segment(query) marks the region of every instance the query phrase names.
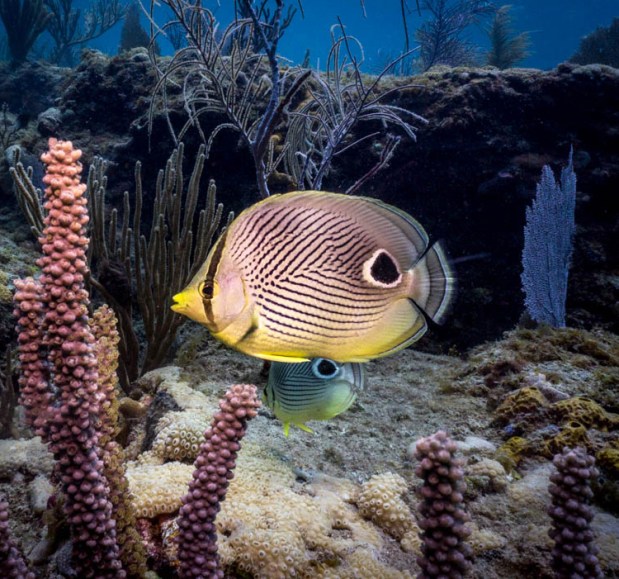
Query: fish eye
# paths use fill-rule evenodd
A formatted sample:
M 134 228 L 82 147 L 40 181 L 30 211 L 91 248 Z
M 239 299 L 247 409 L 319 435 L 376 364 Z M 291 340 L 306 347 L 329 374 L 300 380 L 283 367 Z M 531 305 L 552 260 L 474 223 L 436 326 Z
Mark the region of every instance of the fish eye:
M 339 374 L 340 369 L 339 365 L 334 362 L 334 361 L 322 358 L 319 358 L 313 361 L 312 370 L 315 376 L 319 378 L 325 379 L 329 379 L 334 377 Z
M 201 296 L 206 299 L 212 299 L 213 295 L 214 288 L 214 284 L 206 282 L 203 282 L 199 285 L 198 290 Z

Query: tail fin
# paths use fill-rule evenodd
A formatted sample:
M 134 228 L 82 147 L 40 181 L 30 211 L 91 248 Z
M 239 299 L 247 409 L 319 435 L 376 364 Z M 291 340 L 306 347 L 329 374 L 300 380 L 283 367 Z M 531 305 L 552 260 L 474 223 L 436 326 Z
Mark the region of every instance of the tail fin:
M 428 317 L 437 323 L 441 323 L 449 310 L 449 306 L 455 293 L 455 277 L 452 271 L 445 253 L 439 242 L 431 246 L 417 263 L 414 268 L 415 275 L 412 298 Z

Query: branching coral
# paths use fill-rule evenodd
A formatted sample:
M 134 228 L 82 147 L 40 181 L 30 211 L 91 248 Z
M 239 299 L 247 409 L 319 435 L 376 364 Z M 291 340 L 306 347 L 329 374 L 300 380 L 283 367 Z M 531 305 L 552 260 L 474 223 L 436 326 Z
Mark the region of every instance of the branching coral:
M 492 13 L 493 7 L 491 3 L 485 0 L 423 0 L 421 7 L 429 12 L 430 16 L 418 30 L 416 34 L 417 39 L 420 44 L 420 60 L 422 68 L 425 72 L 433 66 L 442 64 L 452 66 L 472 64 L 475 60 L 473 46 L 463 38 L 465 29 L 472 24 L 478 22 L 481 17 Z
M 553 524 L 549 534 L 555 543 L 552 551 L 553 567 L 556 578 L 572 578 L 576 577 L 599 578 L 604 577 L 597 558 L 597 548 L 593 543 L 594 535 L 590 525 L 593 515 L 589 504 L 593 495 L 590 485 L 590 480 L 598 474 L 595 464 L 595 459 L 582 448 L 570 449 L 566 447 L 563 451 L 555 456 L 553 462 L 558 471 L 551 475 L 550 493 L 552 497 L 552 506 L 549 511 Z
M 125 475 L 125 452 L 115 438 L 118 433 L 118 402 L 116 396 L 118 381 L 116 372 L 118 365 L 118 347 L 119 337 L 116 327 L 116 319 L 112 310 L 106 306 L 102 306 L 94 312 L 90 322 L 95 340 L 94 348 L 97 362 L 99 389 L 101 397 L 100 431 L 101 435 L 99 443 L 101 448 L 105 475 L 110 484 L 110 500 L 112 504 L 112 515 L 116 525 L 121 561 L 131 577 L 142 577 L 146 570 L 146 559 L 144 549 L 135 527 L 135 514 L 129 502 L 127 481 Z
M 390 72 L 397 61 L 389 63 L 371 82 L 366 82 L 361 74 L 359 62 L 353 57 L 351 45 L 358 44 L 357 40 L 343 32 L 338 37 L 333 26 L 331 48 L 329 52 L 325 74 L 313 73 L 309 97 L 295 110 L 289 111 L 290 122 L 283 148 L 286 168 L 298 187 L 319 190 L 337 155 L 367 139 L 382 138 L 382 153 L 375 166 L 370 168 L 346 193 L 357 191 L 362 184 L 388 165 L 401 138 L 387 132 L 385 128 L 357 139 L 349 139 L 354 126 L 361 122 L 377 122 L 385 126 L 394 127 L 415 141 L 417 130 L 413 123 L 425 124 L 427 120 L 411 111 L 385 102 L 408 85 L 395 88 L 379 94 L 377 90 L 383 77 Z
M 221 503 L 225 498 L 230 479 L 234 476 L 237 454 L 240 448 L 240 441 L 245 434 L 247 421 L 256 416 L 260 403 L 258 399 L 255 386 L 247 385 L 233 385 L 226 393 L 220 404 L 220 410 L 214 417 L 210 428 L 205 434 L 205 439 L 195 463 L 196 469 L 189 487 L 189 493 L 184 497 L 179 519 L 179 545 L 178 556 L 180 563 L 179 573 L 181 577 L 198 577 L 223 578 L 217 553 L 217 536 L 214 522 Z
M 122 19 L 125 13 L 126 8 L 120 0 L 98 0 L 91 2 L 83 20 L 84 26 L 80 25 L 81 11 L 74 8 L 73 0 L 43 0 L 50 10 L 50 19 L 48 23 L 48 30 L 54 42 L 54 46 L 51 52 L 51 60 L 59 65 L 73 66 L 75 59 L 75 49 L 102 35 Z
M 415 473 L 424 481 L 418 493 L 422 500 L 419 509 L 422 519 L 419 526 L 423 529 L 422 540 L 422 557 L 417 560 L 423 571 L 418 577 L 422 579 L 430 577 L 463 577 L 471 568 L 471 547 L 465 542 L 471 531 L 465 524 L 470 518 L 463 508 L 464 476 L 460 461 L 453 457 L 457 446 L 442 430 L 433 435 L 419 440 L 416 444 L 415 457 L 419 462 Z
M 393 94 L 407 87 L 401 86 L 379 94 L 377 89 L 381 80 L 401 59 L 391 62 L 372 82 L 365 82 L 360 70 L 360 62 L 352 56 L 350 45 L 357 42 L 348 34 L 333 35 L 325 75 L 291 66 L 281 70 L 277 58 L 278 39 L 288 20 L 282 17 L 284 1 L 276 0 L 273 14 L 263 14 L 265 5 L 244 0 L 237 3 L 247 18 L 238 18 L 220 34 L 215 17 L 209 10 L 182 0 L 164 0 L 176 18 L 164 26 L 162 31 L 184 29 L 189 44 L 178 52 L 164 69 L 155 59 L 161 77 L 154 92 L 161 94 L 161 98 L 152 98 L 150 121 L 152 127 L 157 106 L 162 105 L 173 133 L 170 117 L 174 91 L 181 88 L 184 107 L 190 118 L 174 138 L 181 139 L 190 128 L 198 131 L 210 150 L 215 139 L 224 130 L 237 131 L 253 157 L 258 188 L 262 197 L 269 196 L 269 181 L 283 160 L 289 174 L 283 181 L 298 188 L 319 189 L 336 156 L 366 139 L 381 139 L 379 146 L 382 151 L 375 165 L 350 188 L 355 189 L 388 165 L 401 138 L 378 129 L 365 137 L 347 140 L 357 122 L 369 122 L 392 126 L 410 138 L 415 139 L 414 122 L 426 122 L 423 118 L 408 110 L 386 102 Z M 226 117 L 207 136 L 202 126 L 202 117 L 208 114 Z M 298 108 L 293 100 L 301 88 L 312 84 L 308 96 Z M 274 131 L 288 121 L 283 142 Z M 254 42 L 242 42 L 251 37 Z
M 127 5 L 126 12 L 121 32 L 121 37 L 120 41 L 119 52 L 127 51 L 139 47 L 148 47 L 150 40 L 149 34 L 145 31 L 140 22 L 141 12 L 141 8 L 137 2 Z
M 0 16 L 8 37 L 8 45 L 13 66 L 21 64 L 26 58 L 37 38 L 44 31 L 50 17 L 50 13 L 46 10 L 43 0 L 0 0 Z
M 8 504 L 4 496 L 0 495 L 0 571 L 5 579 L 35 579 L 35 574 L 29 570 L 23 555 L 10 537 L 8 521 Z
M 268 177 L 278 164 L 269 158 L 271 139 L 286 106 L 308 77 L 310 72 L 291 69 L 284 76 L 280 72 L 277 57 L 277 50 L 282 24 L 283 0 L 276 0 L 274 14 L 268 17 L 269 22 L 260 21 L 260 15 L 266 16 L 261 8 L 257 13 L 253 2 L 242 0 L 238 3 L 249 18 L 237 19 L 220 33 L 214 14 L 203 6 L 184 0 L 163 0 L 175 18 L 162 29 L 180 28 L 185 31 L 188 45 L 175 54 L 171 61 L 164 70 L 152 55 L 160 77 L 155 92 L 161 92 L 163 106 L 167 108 L 169 101 L 168 92 L 171 87 L 182 86 L 184 106 L 189 113 L 189 119 L 177 135 L 168 119 L 174 138 L 180 140 L 190 128 L 196 129 L 207 144 L 207 154 L 217 136 L 223 129 L 236 131 L 251 153 L 254 161 L 257 184 L 262 197 L 269 196 Z M 207 140 L 200 123 L 201 117 L 206 113 L 224 114 L 227 120 L 214 128 Z M 157 105 L 162 101 L 153 97 L 150 114 L 151 127 Z M 253 38 L 256 42 L 240 42 L 244 38 Z M 264 52 L 253 52 L 255 46 Z M 156 3 L 151 0 L 151 10 Z
M 569 59 L 573 62 L 583 64 L 599 63 L 615 67 L 619 67 L 619 18 L 614 18 L 609 27 L 599 27 L 591 33 L 581 39 L 577 52 Z
M 185 286 L 204 261 L 221 222 L 223 206 L 215 203 L 215 184 L 210 182 L 203 206 L 198 203 L 205 157 L 203 148 L 199 151 L 186 188 L 183 167 L 183 145 L 171 154 L 164 170 L 159 172 L 154 197 L 154 205 L 150 231 L 143 236 L 142 212 L 143 194 L 140 162 L 135 167 L 136 188 L 133 208 L 130 202 L 129 193 L 125 193 L 120 228 L 117 209 L 106 214 L 106 163 L 100 158 L 95 159 L 89 170 L 86 195 L 92 202 L 91 217 L 92 250 L 88 256 L 96 272 L 90 272 L 89 282 L 114 310 L 118 319 L 120 360 L 119 370 L 121 386 L 127 391 L 130 383 L 159 364 L 167 353 L 180 327 L 186 319 L 161 305 L 171 302 L 171 297 Z M 39 192 L 32 181 L 32 172 L 18 162 L 10 170 L 20 205 L 33 231 L 39 236 L 43 226 L 43 214 L 39 199 Z M 146 335 L 146 349 L 142 353 L 133 323 L 132 296 L 135 292 Z
M 121 565 L 108 483 L 105 477 L 101 451 L 99 445 L 101 434 L 99 418 L 102 411 L 96 360 L 93 349 L 94 339 L 87 322 L 89 297 L 83 283 L 87 274 L 86 255 L 88 240 L 85 231 L 88 215 L 85 185 L 80 183 L 81 165 L 79 161 L 81 151 L 74 149 L 71 143 L 50 139 L 50 150 L 41 157 L 47 168 L 44 178 L 47 213 L 41 238 L 43 257 L 37 261 L 43 272 L 39 279 L 15 280 L 15 301 L 18 320 L 18 339 L 22 375 L 19 380 L 28 421 L 48 445 L 56 460 L 56 474 L 65 495 L 65 510 L 73 535 L 73 565 L 81 577 L 126 577 Z
M 488 53 L 487 58 L 487 63 L 492 66 L 502 69 L 512 67 L 517 63 L 525 58 L 529 55 L 528 49 L 531 43 L 529 33 L 525 32 L 515 35 L 512 29 L 511 5 L 504 5 L 497 9 L 492 23 L 488 29 L 488 33 L 491 43 L 491 49 Z

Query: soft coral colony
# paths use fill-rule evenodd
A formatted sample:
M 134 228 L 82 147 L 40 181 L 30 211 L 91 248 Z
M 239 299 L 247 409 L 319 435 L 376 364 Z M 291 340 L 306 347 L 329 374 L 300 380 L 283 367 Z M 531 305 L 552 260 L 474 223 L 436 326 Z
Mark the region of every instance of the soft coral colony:
M 122 481 L 109 479 L 109 473 L 121 479 L 123 472 L 114 466 L 121 451 L 112 440 L 115 427 L 111 410 L 114 397 L 113 388 L 98 371 L 97 347 L 88 317 L 89 295 L 85 288 L 88 214 L 85 185 L 81 183 L 81 151 L 74 149 L 71 143 L 50 139 L 50 150 L 41 157 L 47 168 L 45 178 L 45 216 L 43 233 L 40 239 L 43 255 L 38 262 L 42 272 L 39 279 L 16 280 L 15 302 L 18 319 L 21 399 L 26 411 L 26 421 L 48 446 L 56 460 L 54 476 L 62 488 L 65 514 L 72 533 L 72 561 L 79 576 L 125 577 L 118 540 L 119 534 L 114 515 L 126 510 L 126 497 L 112 492 L 111 486 Z M 133 544 L 136 555 L 140 550 L 140 544 L 128 535 L 124 538 Z M 99 340 L 108 340 L 113 336 L 109 328 Z M 112 500 L 114 493 L 119 501 L 114 505 Z

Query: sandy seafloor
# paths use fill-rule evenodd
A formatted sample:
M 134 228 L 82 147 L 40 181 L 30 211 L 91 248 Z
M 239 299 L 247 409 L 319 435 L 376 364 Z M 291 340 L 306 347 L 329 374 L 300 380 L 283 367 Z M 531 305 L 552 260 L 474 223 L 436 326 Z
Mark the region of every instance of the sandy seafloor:
M 415 513 L 415 488 L 419 483 L 407 451 L 413 442 L 442 428 L 462 444 L 461 456 L 465 459 L 467 476 L 482 461 L 497 458 L 497 449 L 506 441 L 508 425 L 496 423 L 496 407 L 521 381 L 524 385 L 540 372 L 548 378 L 547 385 L 570 396 L 585 395 L 605 406 L 616 404 L 616 390 L 618 341 L 615 335 L 569 331 L 571 346 L 544 349 L 543 343 L 562 343 L 554 332 L 532 332 L 506 335 L 505 340 L 481 346 L 464 356 L 428 354 L 410 349 L 367 365 L 367 386 L 350 410 L 330 421 L 310 423 L 316 434 L 310 434 L 293 427 L 288 438 L 284 436 L 281 423 L 264 407 L 249 425 L 246 448 L 259 448 L 294 471 L 296 492 L 305 493 L 304 486 L 315 480 L 348 479 L 359 485 L 379 473 L 396 472 L 405 479 L 409 488 L 402 497 Z M 469 481 L 467 504 L 476 532 L 477 553 L 472 577 L 512 579 L 552 576 L 549 568 L 551 543 L 547 534 L 550 522 L 546 512 L 549 504 L 548 477 L 553 468 L 548 459 L 531 450 L 514 469 L 493 471 Z M 140 381 L 147 390 L 160 381 L 159 376 L 176 376 L 214 400 L 232 383 L 264 384 L 261 361 L 234 352 L 206 337 L 205 332 L 188 323 L 182 335 L 176 361 L 182 368 L 155 371 Z M 8 492 L 14 515 L 14 531 L 28 550 L 33 548 L 43 524 L 32 512 L 32 494 L 24 483 L 33 479 L 29 469 L 42 458 L 29 456 L 30 466 L 19 467 L 12 481 L 2 480 L 0 490 Z M 619 577 L 619 518 L 596 505 L 594 527 L 598 535 L 601 562 L 607 577 Z M 415 576 L 418 571 L 414 553 L 404 551 L 397 540 L 384 533 L 384 547 L 375 555 L 384 566 Z M 616 444 L 618 423 L 614 414 L 604 413 L 610 419 L 607 425 L 586 430 L 595 448 Z M 489 381 L 487 374 L 504 360 L 517 360 L 516 367 Z M 524 415 L 524 423 L 552 422 L 553 413 Z M 617 489 L 615 479 L 609 488 Z
M 408 503 L 412 505 L 416 502 L 413 490 L 420 481 L 414 476 L 414 462 L 409 459 L 408 449 L 418 439 L 443 429 L 459 442 L 471 437 L 483 438 L 498 448 L 507 439 L 502 428 L 495 425 L 485 392 L 483 374 L 475 371 L 491 362 L 514 357 L 511 347 L 515 341 L 508 339 L 506 344 L 499 342 L 485 344 L 464 357 L 428 354 L 411 349 L 367 364 L 367 386 L 350 410 L 327 422 L 312 422 L 315 436 L 292 427 L 288 439 L 283 436 L 281 425 L 268 411 L 263 412 L 249 427 L 248 439 L 258 441 L 293 467 L 309 473 L 318 472 L 362 482 L 372 475 L 389 471 L 401 474 L 409 483 Z M 497 535 L 496 549 L 490 549 L 477 557 L 473 575 L 482 578 L 530 578 L 533 574 L 546 577 L 550 543 L 547 533 L 550 522 L 545 512 L 550 499 L 547 489 L 547 476 L 553 470 L 548 460 L 538 457 L 524 460 L 516 471 L 507 475 L 508 486 L 500 492 L 492 492 L 490 484 L 469 503 L 469 511 L 478 529 L 489 530 Z M 570 395 L 594 394 L 593 383 L 582 359 L 569 361 L 569 353 L 566 359 L 529 363 L 522 368 L 522 374 L 546 371 L 558 381 L 564 379 L 557 386 Z M 223 383 L 231 378 L 239 382 L 264 382 L 259 373 L 262 363 L 229 351 L 217 344 L 210 343 L 206 355 L 200 359 L 209 375 L 218 376 L 223 367 L 234 367 L 233 376 L 221 376 Z M 597 518 L 598 530 L 604 546 L 605 570 L 608 577 L 619 577 L 619 519 L 599 510 Z M 418 569 L 411 557 L 404 554 L 395 543 L 388 555 L 394 567 L 411 570 L 414 576 Z M 469 465 L 494 454 L 490 451 L 478 451 L 473 448 L 466 455 Z M 617 337 L 610 336 L 609 352 L 619 354 Z M 610 395 L 616 402 L 618 382 L 610 382 Z M 610 366 L 611 374 L 619 378 L 618 368 Z M 588 369 L 595 375 L 595 364 Z M 510 487 L 519 489 L 510 494 Z

